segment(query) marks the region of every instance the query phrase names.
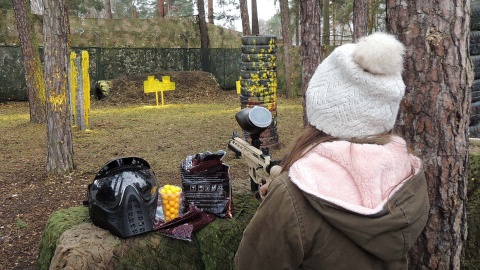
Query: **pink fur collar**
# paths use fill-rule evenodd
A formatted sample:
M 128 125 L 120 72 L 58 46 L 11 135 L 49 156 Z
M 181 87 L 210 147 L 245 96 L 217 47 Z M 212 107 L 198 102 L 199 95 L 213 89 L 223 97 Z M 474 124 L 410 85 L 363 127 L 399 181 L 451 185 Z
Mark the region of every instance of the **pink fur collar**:
M 366 215 L 378 213 L 391 195 L 401 187 L 403 183 L 420 169 L 421 163 L 420 159 L 408 153 L 405 142 L 401 137 L 393 136 L 392 141 L 385 145 L 363 144 L 355 144 L 345 141 L 339 141 L 324 143 L 313 148 L 302 158 L 294 163 L 289 172 L 290 179 L 302 190 L 320 198 L 331 202 L 351 211 Z

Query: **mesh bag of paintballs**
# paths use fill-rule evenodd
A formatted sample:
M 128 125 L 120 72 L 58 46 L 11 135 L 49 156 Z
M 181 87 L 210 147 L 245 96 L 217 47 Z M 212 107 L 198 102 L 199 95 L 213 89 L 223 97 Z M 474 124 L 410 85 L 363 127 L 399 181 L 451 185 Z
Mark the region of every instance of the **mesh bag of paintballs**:
M 214 153 L 206 152 L 187 156 L 180 166 L 180 170 L 185 201 L 185 207 L 191 204 L 200 209 L 206 212 L 214 214 L 219 217 L 227 218 L 231 218 L 233 214 L 232 189 L 229 171 L 229 166 L 222 161 L 227 152 L 220 150 Z

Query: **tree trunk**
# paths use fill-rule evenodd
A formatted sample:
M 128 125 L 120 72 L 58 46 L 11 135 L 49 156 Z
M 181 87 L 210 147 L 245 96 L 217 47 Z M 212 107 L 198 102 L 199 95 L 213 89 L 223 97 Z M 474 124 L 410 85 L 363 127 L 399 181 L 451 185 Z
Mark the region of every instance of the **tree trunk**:
M 368 9 L 367 12 L 368 16 L 367 23 L 367 34 L 371 34 L 373 32 L 374 20 L 375 17 L 377 12 L 377 6 L 378 8 L 377 1 L 375 0 L 367 0 L 367 5 Z
M 292 81 L 293 83 L 292 74 L 292 60 L 290 52 L 291 52 L 291 44 L 292 40 L 290 34 L 290 20 L 288 0 L 280 0 L 280 13 L 281 17 L 282 33 L 284 48 L 284 54 L 285 76 L 285 93 L 287 98 L 292 96 L 292 87 L 293 89 Z
M 323 0 L 323 39 L 322 41 L 325 48 L 325 50 L 327 46 L 330 45 L 330 19 L 329 4 L 330 0 Z
M 334 0 L 332 0 L 331 15 L 332 13 L 332 28 L 333 46 L 336 46 L 336 22 L 335 24 L 336 16 L 336 5 Z
M 130 7 L 131 15 L 132 18 L 134 19 L 138 19 L 138 12 L 136 7 L 133 3 Z
M 243 36 L 247 36 L 251 35 L 249 19 L 248 8 L 247 4 L 247 0 L 239 0 L 241 16 L 242 26 L 242 32 Z
M 468 54 L 470 1 L 426 0 L 409 1 L 397 0 L 387 0 L 387 28 L 391 33 L 395 33 L 407 47 L 404 77 L 407 91 L 401 106 L 398 131 L 406 137 L 407 141 L 411 141 L 413 149 L 422 157 L 426 173 L 431 206 L 427 225 L 409 255 L 409 269 L 461 269 L 464 246 L 467 234 L 466 220 L 468 145 L 469 118 L 471 103 L 469 86 L 472 82 L 473 76 Z
M 321 45 L 320 38 L 321 34 L 320 17 L 321 12 L 318 0 L 300 0 L 301 18 L 301 44 L 302 66 L 302 87 L 301 92 L 303 95 L 303 105 L 305 105 L 305 96 L 304 94 L 308 86 L 309 81 L 321 61 Z M 303 106 L 304 110 L 304 123 L 307 123 L 305 110 L 305 106 Z
M 112 18 L 112 14 L 111 1 L 109 0 L 105 0 L 104 3 L 105 14 L 105 18 L 110 19 Z
M 13 5 L 17 26 L 21 48 L 23 56 L 23 61 L 25 69 L 25 76 L 28 93 L 28 97 L 30 110 L 30 121 L 34 123 L 43 123 L 45 120 L 45 83 L 43 77 L 43 72 L 40 60 L 38 48 L 35 43 L 34 38 L 34 33 L 32 23 L 32 17 L 30 11 L 30 1 L 26 0 L 13 0 Z
M 201 49 L 205 49 L 209 48 L 209 40 L 208 29 L 205 18 L 205 7 L 204 0 L 197 0 L 198 17 L 200 34 L 201 36 Z
M 208 29 L 205 16 L 205 5 L 204 0 L 197 0 L 198 17 L 199 27 L 201 39 L 201 66 L 203 71 L 209 72 L 211 71 L 210 64 L 210 59 L 209 40 Z
M 70 96 L 68 92 L 67 78 L 68 54 L 70 48 L 69 39 L 69 28 L 68 12 L 65 0 L 44 0 L 43 30 L 44 50 L 44 55 L 46 98 L 47 151 L 47 171 L 50 173 L 62 173 L 74 169 L 73 154 L 73 148 L 70 111 L 69 107 L 70 101 Z
M 251 0 L 251 5 L 252 23 L 252 35 L 259 35 L 259 27 L 258 16 L 257 5 L 257 1 L 255 0 Z
M 363 36 L 367 35 L 367 29 L 368 23 L 367 25 L 368 17 L 368 8 L 367 1 L 369 0 L 354 0 L 353 22 L 353 31 L 354 29 L 353 37 L 353 41 L 356 41 Z
M 296 0 L 298 1 L 295 1 L 296 8 L 295 19 L 295 45 L 298 46 L 300 45 L 300 12 L 300 0 Z
M 163 18 L 165 16 L 164 11 L 164 1 L 162 0 L 157 0 L 157 11 L 158 17 Z
M 208 0 L 208 22 L 213 25 L 214 23 L 214 15 L 213 0 Z

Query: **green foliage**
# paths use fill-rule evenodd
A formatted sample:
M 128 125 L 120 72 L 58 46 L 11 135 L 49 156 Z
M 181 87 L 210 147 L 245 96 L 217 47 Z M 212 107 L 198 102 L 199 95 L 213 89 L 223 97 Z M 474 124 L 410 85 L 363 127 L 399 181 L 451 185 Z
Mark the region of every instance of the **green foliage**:
M 342 32 L 346 31 L 351 33 L 353 31 L 352 27 L 353 15 L 353 1 L 339 0 L 333 2 L 334 7 L 336 11 L 335 24 L 337 28 L 337 32 Z M 369 9 L 371 13 L 370 16 L 369 32 L 381 31 L 385 29 L 385 12 L 386 6 L 384 1 L 377 0 L 373 0 L 371 5 Z
M 125 6 L 121 10 L 125 11 L 125 10 L 128 11 L 132 2 L 135 7 L 136 7 L 138 13 L 138 17 L 141 18 L 150 18 L 155 17 L 157 13 L 156 8 L 156 0 L 137 0 L 133 1 L 123 1 L 122 5 Z M 130 15 L 127 11 L 127 15 L 123 17 L 131 17 L 131 13 Z
M 234 21 L 239 19 L 240 17 L 240 8 L 239 1 L 231 0 L 217 0 L 217 4 L 219 8 L 220 9 L 214 10 L 214 18 L 217 20 L 223 21 L 226 23 L 222 26 L 228 27 L 232 27 L 233 29 Z
M 192 0 L 176 0 L 174 1 L 173 2 L 173 6 L 170 10 L 170 16 L 192 16 L 194 11 L 194 4 Z
M 384 31 L 386 27 L 385 15 L 386 13 L 386 7 L 385 3 L 377 0 L 372 2 L 374 3 L 373 4 L 371 8 L 370 20 L 371 22 L 368 29 L 369 33 L 380 31 Z
M 330 32 L 333 32 L 333 27 L 335 27 L 336 35 L 349 36 L 353 30 L 352 28 L 353 12 L 353 1 L 342 0 L 330 1 L 330 10 L 335 10 L 335 20 L 332 24 L 332 12 L 330 12 Z M 385 12 L 386 6 L 384 1 L 377 0 L 373 0 L 372 4 L 369 8 L 371 14 L 369 14 L 369 32 L 384 31 L 385 27 Z M 276 13 L 266 24 L 266 26 L 262 32 L 264 34 L 275 35 L 281 38 L 281 23 L 280 14 Z M 291 20 L 290 25 L 291 35 L 294 36 L 295 32 L 295 22 L 297 11 L 299 5 L 298 0 L 290 1 L 290 16 Z
M 274 35 L 278 37 L 280 37 L 282 36 L 281 31 L 281 22 L 280 13 L 278 13 L 276 14 L 266 22 L 266 26 L 264 30 L 263 29 L 263 34 L 268 35 Z M 294 27 L 290 27 L 290 29 L 294 29 Z
M 135 9 L 137 13 L 139 18 L 152 18 L 157 16 L 157 0 L 117 0 L 112 2 L 112 11 L 115 18 L 132 18 L 132 10 Z M 168 12 L 168 16 L 192 16 L 194 12 L 194 0 L 174 0 L 171 4 L 170 8 Z
M 353 1 L 349 1 L 342 0 L 338 1 L 335 1 L 336 9 L 336 22 L 342 25 L 347 25 L 351 23 L 353 19 Z
M 104 6 L 103 0 L 68 0 L 68 6 L 70 14 L 79 17 L 86 15 L 89 11 L 93 9 L 94 10 L 99 11 L 103 10 Z
M 131 18 L 131 13 L 132 1 L 130 0 L 117 0 L 113 2 L 111 2 L 112 12 L 113 17 L 116 18 Z
M 28 227 L 28 226 L 22 219 L 18 218 L 16 220 L 15 226 L 20 229 L 24 229 Z
M 13 1 L 11 0 L 0 0 L 0 9 L 4 9 L 9 10 L 13 9 Z

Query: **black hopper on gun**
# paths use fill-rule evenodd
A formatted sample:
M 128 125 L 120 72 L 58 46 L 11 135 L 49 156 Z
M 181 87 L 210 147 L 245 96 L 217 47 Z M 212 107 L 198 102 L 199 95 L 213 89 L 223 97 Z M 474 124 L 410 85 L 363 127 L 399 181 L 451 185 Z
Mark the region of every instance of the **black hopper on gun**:
M 268 128 L 272 122 L 272 117 L 270 111 L 263 107 L 257 106 L 253 106 L 255 107 L 242 109 L 235 116 L 237 122 L 242 129 L 250 135 L 251 139 L 251 144 L 240 138 L 235 131 L 228 145 L 229 149 L 235 153 L 237 157 L 244 159 L 249 167 L 249 174 L 251 182 L 251 189 L 255 196 L 260 199 L 258 192 L 259 188 L 270 181 L 270 168 L 278 163 L 271 160 L 268 147 L 260 149 L 262 143 L 260 139 L 260 134 Z

